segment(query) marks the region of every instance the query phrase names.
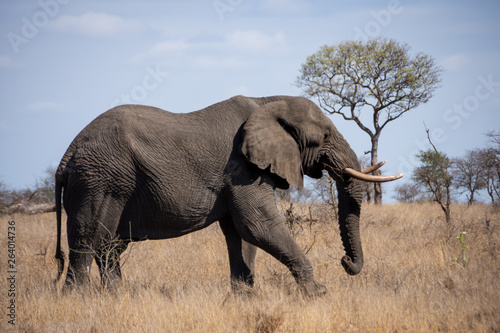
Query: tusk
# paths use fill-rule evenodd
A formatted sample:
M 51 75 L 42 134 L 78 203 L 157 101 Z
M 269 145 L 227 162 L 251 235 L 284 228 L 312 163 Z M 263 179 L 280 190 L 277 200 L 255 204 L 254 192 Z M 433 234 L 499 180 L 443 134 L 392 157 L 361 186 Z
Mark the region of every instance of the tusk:
M 345 168 L 342 172 L 347 175 L 351 176 L 353 178 L 364 181 L 369 182 L 386 182 L 395 180 L 400 178 L 404 176 L 403 175 L 402 173 L 400 174 L 388 176 L 380 176 L 368 175 L 350 168 Z
M 388 161 L 382 161 L 372 166 L 362 169 L 361 172 L 365 174 L 368 174 L 376 170 L 377 170 L 387 162 Z

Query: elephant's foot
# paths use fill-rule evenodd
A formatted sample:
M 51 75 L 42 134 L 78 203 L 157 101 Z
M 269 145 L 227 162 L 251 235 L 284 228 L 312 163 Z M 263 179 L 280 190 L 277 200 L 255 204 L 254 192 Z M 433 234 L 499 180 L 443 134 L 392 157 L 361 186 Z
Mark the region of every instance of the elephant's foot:
M 66 280 L 62 286 L 62 290 L 63 294 L 67 294 L 75 292 L 80 293 L 86 293 L 90 288 L 90 281 L 88 280 L 84 280 L 79 282 L 75 282 L 75 280 L 70 278 L 71 279 L 66 279 Z
M 324 285 L 320 284 L 313 280 L 309 280 L 311 281 L 300 281 L 299 284 L 299 289 L 303 295 L 308 297 L 310 298 L 314 298 L 323 296 L 327 294 L 327 289 Z
M 314 278 L 313 270 L 309 263 L 308 261 L 305 269 L 297 270 L 294 272 L 292 271 L 293 276 L 294 276 L 299 288 L 299 291 L 304 295 L 311 298 L 314 298 L 326 295 L 327 291 L 325 286 L 316 282 Z
M 232 280 L 231 283 L 231 287 L 233 294 L 237 295 L 238 296 L 251 297 L 255 295 L 255 290 L 253 287 L 253 283 L 251 284 L 248 283 L 240 280 Z
M 101 285 L 102 285 L 103 290 L 105 290 L 111 293 L 118 293 L 121 289 L 123 282 L 122 284 L 122 279 L 118 277 L 114 277 L 112 278 L 108 278 L 103 280 Z
M 65 280 L 63 286 L 63 291 L 67 291 L 81 289 L 86 289 L 90 284 L 90 279 L 87 273 L 83 269 L 78 271 L 74 269 L 70 266 L 68 269 Z

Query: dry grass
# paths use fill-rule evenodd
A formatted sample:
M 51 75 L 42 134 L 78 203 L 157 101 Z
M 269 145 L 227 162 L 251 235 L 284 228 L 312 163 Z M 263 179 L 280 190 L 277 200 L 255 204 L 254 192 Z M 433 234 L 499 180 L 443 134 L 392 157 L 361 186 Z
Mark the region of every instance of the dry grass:
M 286 269 L 268 255 L 260 251 L 257 260 L 257 275 L 255 293 L 248 297 L 232 295 L 229 291 L 229 269 L 224 239 L 217 225 L 177 239 L 135 243 L 126 252 L 127 260 L 123 268 L 125 283 L 118 293 L 99 292 L 96 265 L 93 270 L 94 287 L 84 292 L 58 293 L 53 284 L 57 269 L 54 257 L 56 239 L 55 214 L 50 213 L 32 216 L 18 215 L 0 217 L 5 236 L 9 219 L 16 221 L 17 253 L 17 330 L 31 332 L 361 332 L 500 332 L 500 213 L 487 206 L 453 206 L 453 227 L 445 225 L 438 207 L 430 204 L 400 204 L 380 206 L 364 205 L 361 223 L 366 265 L 360 275 L 353 277 L 346 275 L 339 263 L 343 254 L 337 224 L 327 220 L 326 208 L 316 206 L 311 208 L 312 216 L 322 222 L 307 223 L 308 206 L 296 206 L 294 214 L 303 215 L 302 224 L 293 230 L 299 243 L 305 248 L 311 247 L 308 255 L 314 266 L 317 280 L 327 286 L 329 293 L 326 297 L 314 300 L 303 299 L 296 291 L 295 283 Z M 4 236 L 1 242 L 1 294 L 6 295 L 6 264 L 7 242 Z M 6 301 L 2 301 L 0 313 L 2 331 L 7 328 Z M 463 248 L 456 237 L 465 230 L 466 264 L 463 259 Z

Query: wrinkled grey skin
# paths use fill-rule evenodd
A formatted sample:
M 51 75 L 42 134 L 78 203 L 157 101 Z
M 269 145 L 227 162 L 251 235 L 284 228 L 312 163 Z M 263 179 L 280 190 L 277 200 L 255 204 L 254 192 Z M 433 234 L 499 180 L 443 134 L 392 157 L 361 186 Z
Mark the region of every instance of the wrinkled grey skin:
M 302 291 L 311 296 L 324 294 L 327 289 L 314 280 L 312 266 L 303 251 L 292 238 L 277 208 L 274 188 L 303 187 L 303 174 L 319 179 L 325 167 L 336 181 L 339 195 L 339 220 L 341 235 L 346 254 L 341 261 L 347 273 L 353 275 L 360 272 L 363 262 L 359 231 L 359 219 L 362 193 L 358 181 L 343 177 L 341 170 L 347 167 L 361 170 L 356 155 L 332 123 L 313 102 L 301 97 L 278 96 L 263 98 L 237 96 L 196 112 L 176 114 L 151 107 L 134 105 L 119 106 L 104 113 L 89 124 L 73 141 L 62 159 L 56 174 L 56 200 L 58 215 L 58 243 L 56 257 L 62 259 L 60 249 L 61 189 L 64 188 L 64 207 L 67 213 L 67 229 L 70 252 L 66 284 L 83 284 L 88 278 L 91 262 L 95 256 L 104 285 L 112 286 L 121 280 L 119 256 L 130 240 L 163 239 L 181 236 L 203 228 L 218 221 L 226 239 L 229 257 L 232 287 L 237 290 L 242 283 L 252 287 L 254 280 L 254 262 L 257 247 L 263 249 L 289 268 Z M 117 237 L 123 240 L 123 245 L 116 249 L 105 266 L 98 254 L 103 239 Z

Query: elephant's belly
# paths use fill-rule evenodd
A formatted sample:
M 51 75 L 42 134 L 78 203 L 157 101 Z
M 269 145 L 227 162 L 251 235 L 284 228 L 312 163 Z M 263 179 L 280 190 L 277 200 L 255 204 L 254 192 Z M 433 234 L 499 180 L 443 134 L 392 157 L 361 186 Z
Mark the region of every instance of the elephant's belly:
M 185 197 L 180 196 L 159 201 L 157 200 L 152 200 L 127 206 L 121 219 L 117 232 L 121 238 L 137 240 L 148 239 L 161 239 L 178 237 L 186 234 L 206 227 L 223 217 L 227 213 L 224 205 L 220 205 L 215 194 L 207 192 L 200 196 L 199 192 L 197 196 Z
M 150 240 L 159 239 L 163 239 L 179 237 L 194 231 L 202 229 L 213 223 L 215 221 L 210 221 L 206 219 L 202 221 L 183 221 L 167 217 L 164 220 L 150 221 L 143 223 L 138 223 L 130 222 L 131 231 L 125 229 L 127 226 L 120 227 L 117 233 L 121 239 L 131 239 L 135 241 L 150 239 Z

